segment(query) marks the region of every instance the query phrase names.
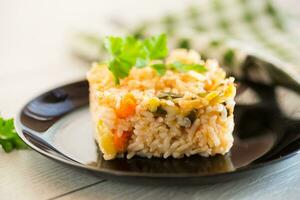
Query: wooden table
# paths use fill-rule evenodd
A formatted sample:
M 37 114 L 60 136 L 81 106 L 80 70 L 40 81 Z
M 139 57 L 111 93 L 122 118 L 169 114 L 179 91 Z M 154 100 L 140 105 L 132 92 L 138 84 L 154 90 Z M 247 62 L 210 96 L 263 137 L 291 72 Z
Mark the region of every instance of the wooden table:
M 179 9 L 185 5 L 187 1 L 157 0 L 141 1 L 137 0 L 121 1 L 112 0 L 108 1 L 93 1 L 29 0 L 25 1 L 9 0 L 0 1 L 0 113 L 5 116 L 14 116 L 22 105 L 31 98 L 41 92 L 58 85 L 76 80 L 83 79 L 88 68 L 83 62 L 72 56 L 70 49 L 71 36 L 78 31 L 99 31 L 110 34 L 113 30 L 107 22 L 114 16 L 122 15 L 129 22 L 133 22 L 144 17 L 156 17 L 166 11 Z M 203 186 L 175 186 L 128 184 L 104 180 L 89 173 L 57 163 L 31 150 L 15 151 L 6 155 L 0 148 L 0 199 L 6 200 L 31 199 L 145 199 L 284 199 L 300 199 L 300 156 L 296 156 L 282 163 L 263 175 L 258 176 L 254 175 L 240 180 L 234 180 L 230 182 Z

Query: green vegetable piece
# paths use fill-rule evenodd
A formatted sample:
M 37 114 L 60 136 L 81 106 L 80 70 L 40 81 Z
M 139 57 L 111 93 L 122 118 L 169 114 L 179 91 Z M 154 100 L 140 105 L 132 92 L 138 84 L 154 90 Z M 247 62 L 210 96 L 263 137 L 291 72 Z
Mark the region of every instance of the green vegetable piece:
M 167 113 L 168 112 L 161 107 L 163 106 L 158 106 L 157 110 L 153 113 L 154 117 L 165 117 Z
M 26 144 L 20 139 L 16 132 L 14 128 L 14 121 L 13 119 L 9 119 L 5 120 L 4 118 L 0 117 L 0 144 L 4 150 L 6 152 L 10 152 L 14 149 L 23 149 L 27 148 Z
M 12 151 L 14 147 L 13 146 L 12 142 L 8 141 L 1 141 L 0 143 L 5 152 L 8 153 Z
M 161 99 L 166 99 L 171 100 L 177 98 L 181 98 L 184 96 L 181 94 L 179 94 L 171 92 L 159 92 L 157 95 L 158 98 Z
M 204 65 L 198 64 L 184 64 L 177 61 L 178 62 L 174 62 L 171 66 L 171 68 L 173 68 L 178 71 L 181 72 L 195 71 L 199 73 L 202 73 L 207 71 L 206 67 Z
M 27 147 L 27 145 L 23 142 L 24 141 L 20 139 L 22 138 L 16 137 L 13 143 L 16 149 L 26 149 Z
M 195 109 L 194 109 L 192 110 L 191 110 L 189 114 L 186 116 L 191 122 L 192 125 L 194 122 L 197 118 L 197 113 Z
M 161 76 L 165 75 L 166 71 L 166 66 L 163 64 L 155 64 L 151 65 L 152 68 L 156 70 L 157 73 Z

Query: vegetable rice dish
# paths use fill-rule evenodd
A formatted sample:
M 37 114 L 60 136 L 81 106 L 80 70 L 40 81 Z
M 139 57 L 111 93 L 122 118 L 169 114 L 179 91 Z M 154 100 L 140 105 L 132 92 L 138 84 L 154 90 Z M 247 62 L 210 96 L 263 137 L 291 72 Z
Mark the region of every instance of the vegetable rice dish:
M 197 51 L 184 49 L 176 49 L 170 52 L 167 47 L 167 36 L 163 34 L 144 39 L 137 39 L 130 36 L 122 38 L 109 36 L 105 40 L 105 47 L 110 54 L 110 59 L 104 63 L 94 63 L 87 75 L 90 87 L 90 109 L 95 129 L 95 138 L 103 155 L 104 159 L 109 160 L 119 157 L 125 157 L 129 159 L 136 155 L 149 158 L 154 157 L 169 158 L 167 157 L 179 158 L 192 155 L 211 156 L 218 154 L 226 154 L 233 145 L 233 138 L 232 134 L 234 126 L 233 115 L 235 103 L 234 99 L 236 92 L 234 78 L 226 76 L 225 72 L 214 59 L 202 60 Z

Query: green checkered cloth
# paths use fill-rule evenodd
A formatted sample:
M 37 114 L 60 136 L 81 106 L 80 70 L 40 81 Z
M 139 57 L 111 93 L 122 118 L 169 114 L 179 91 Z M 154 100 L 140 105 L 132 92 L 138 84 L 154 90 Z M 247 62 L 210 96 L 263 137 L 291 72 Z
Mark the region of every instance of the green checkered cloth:
M 271 0 L 206 0 L 190 6 L 185 11 L 178 13 L 171 13 L 158 20 L 151 20 L 143 22 L 136 26 L 125 31 L 126 34 L 131 34 L 142 38 L 146 36 L 163 32 L 168 33 L 170 44 L 172 48 L 190 48 L 198 50 L 203 58 L 215 58 L 219 60 L 229 74 L 241 79 L 248 79 L 253 81 L 284 86 L 288 87 L 300 93 L 300 50 L 300 23 L 296 16 L 290 16 L 282 13 Z M 102 45 L 100 38 L 92 35 L 84 35 L 77 43 L 75 50 L 76 54 L 90 61 L 99 60 L 104 55 Z

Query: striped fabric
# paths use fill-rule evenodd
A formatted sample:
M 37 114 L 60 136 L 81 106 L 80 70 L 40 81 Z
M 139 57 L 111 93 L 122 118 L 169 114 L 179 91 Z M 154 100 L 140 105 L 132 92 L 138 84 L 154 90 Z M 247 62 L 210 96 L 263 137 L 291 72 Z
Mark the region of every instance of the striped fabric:
M 296 17 L 292 17 L 285 15 L 276 7 L 272 1 L 266 0 L 207 0 L 191 6 L 183 12 L 179 13 L 172 13 L 159 20 L 148 21 L 127 31 L 128 34 L 133 34 L 139 37 L 165 32 L 169 35 L 170 40 L 173 47 L 192 48 L 197 49 L 204 58 L 217 58 L 225 67 L 228 72 L 239 78 L 247 78 L 256 81 L 281 85 L 289 87 L 300 93 L 300 24 Z M 92 37 L 87 37 L 92 44 L 99 44 L 98 40 Z M 81 55 L 89 56 L 86 52 Z

